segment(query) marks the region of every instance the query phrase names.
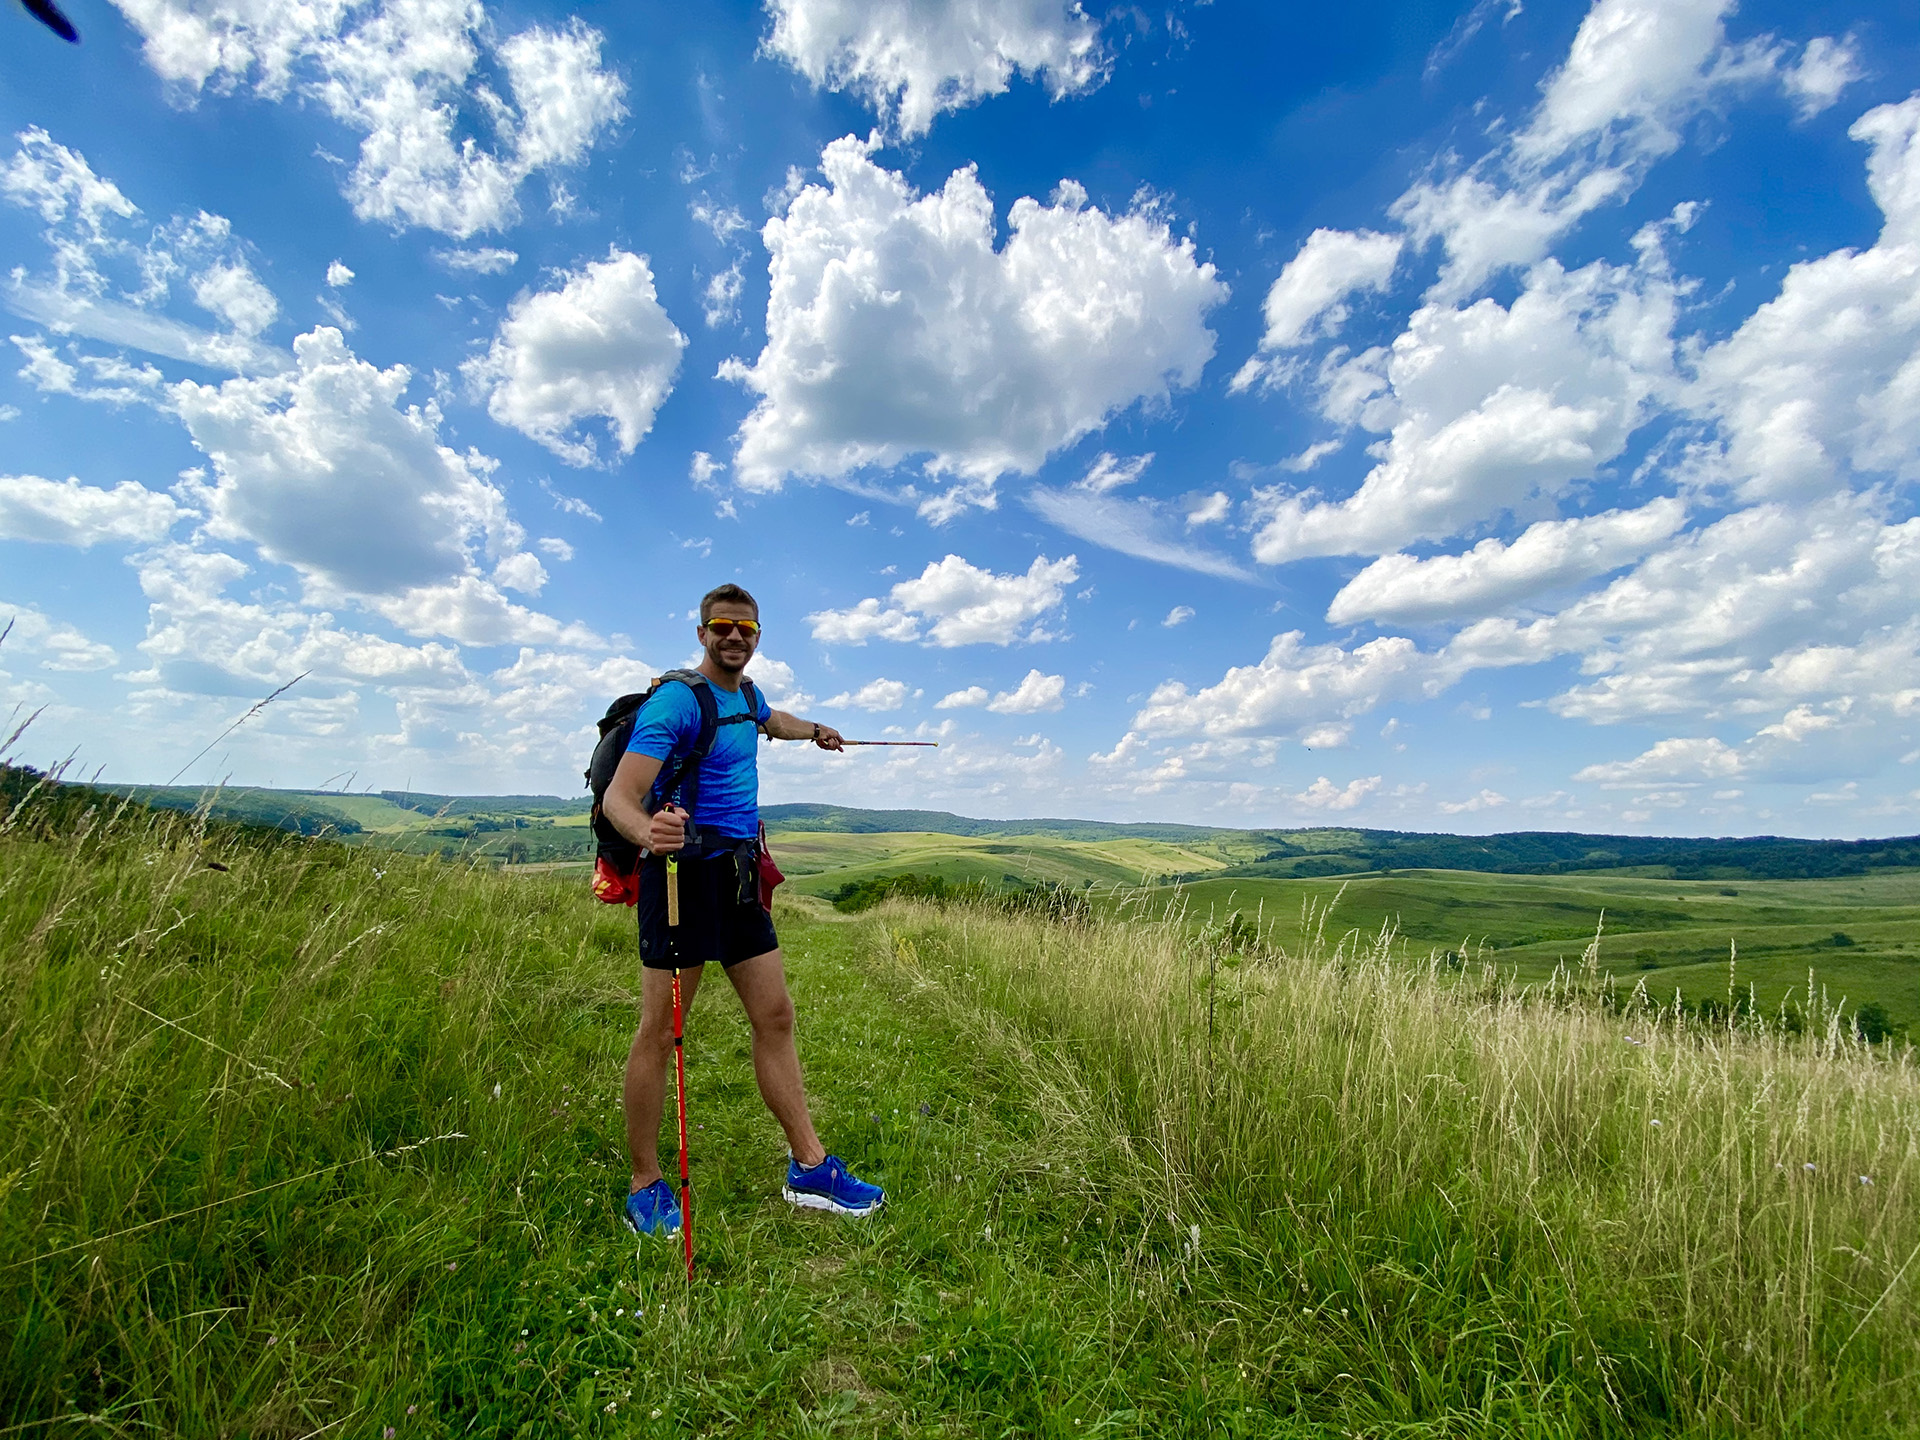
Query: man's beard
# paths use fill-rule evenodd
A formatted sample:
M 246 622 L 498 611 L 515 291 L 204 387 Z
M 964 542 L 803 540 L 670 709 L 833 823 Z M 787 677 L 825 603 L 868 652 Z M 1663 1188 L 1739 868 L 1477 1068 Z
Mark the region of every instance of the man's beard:
M 708 656 L 717 669 L 732 673 L 743 673 L 754 653 L 750 647 L 731 656 L 718 643 L 708 648 Z

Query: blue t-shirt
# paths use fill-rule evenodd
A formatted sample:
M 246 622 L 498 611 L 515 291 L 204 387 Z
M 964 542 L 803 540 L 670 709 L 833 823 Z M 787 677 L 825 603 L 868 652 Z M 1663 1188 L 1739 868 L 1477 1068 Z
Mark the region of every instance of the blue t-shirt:
M 757 787 L 757 725 L 767 722 L 772 710 L 762 697 L 752 723 L 717 724 L 711 749 L 699 768 L 693 821 L 700 829 L 737 839 L 751 839 L 758 834 Z M 663 761 L 688 754 L 699 737 L 700 706 L 692 690 L 682 682 L 670 681 L 641 709 L 627 749 Z M 749 713 L 745 692 L 710 685 L 719 720 Z M 663 800 L 657 784 L 649 803 L 657 810 Z

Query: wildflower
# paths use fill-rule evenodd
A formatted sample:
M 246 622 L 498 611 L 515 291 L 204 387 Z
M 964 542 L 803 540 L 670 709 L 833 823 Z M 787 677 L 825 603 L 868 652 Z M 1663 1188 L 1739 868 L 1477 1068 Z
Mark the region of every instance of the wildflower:
M 497 1081 L 492 1088 L 492 1099 L 496 1101 L 500 1099 L 502 1092 L 502 1085 Z
M 396 1433 L 395 1427 L 389 1425 L 384 1427 L 382 1432 L 383 1440 L 392 1440 Z
M 1866 1187 L 1871 1187 L 1874 1183 L 1871 1176 L 1865 1174 L 1858 1176 L 1859 1184 Z
M 278 1335 L 271 1335 L 269 1338 L 267 1343 L 269 1347 L 277 1345 L 278 1341 Z
M 663 1412 L 659 1408 L 655 1408 L 650 1411 L 650 1418 L 656 1419 L 661 1418 Z
M 1656 1127 L 1662 1127 L 1661 1119 L 1655 1118 L 1650 1121 L 1651 1126 Z
M 626 1314 L 624 1308 L 616 1308 L 616 1318 L 622 1317 Z
M 983 1238 L 990 1242 L 992 1238 L 992 1226 L 989 1224 L 983 1227 Z
M 1816 1165 L 1812 1162 L 1806 1162 L 1803 1166 L 1804 1171 L 1811 1173 L 1816 1172 Z
M 450 1272 L 454 1271 L 457 1267 L 457 1261 L 451 1261 L 446 1264 L 446 1269 Z
M 405 1413 L 409 1416 L 415 1415 L 417 1409 L 417 1405 L 409 1405 Z
M 604 1407 L 603 1413 L 611 1414 L 615 1412 L 617 1407 L 615 1401 L 609 1401 Z

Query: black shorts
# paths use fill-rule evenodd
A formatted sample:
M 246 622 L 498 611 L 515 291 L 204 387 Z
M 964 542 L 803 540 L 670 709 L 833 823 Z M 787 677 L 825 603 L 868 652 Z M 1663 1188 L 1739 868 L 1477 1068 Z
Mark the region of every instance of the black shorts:
M 693 968 L 713 959 L 726 967 L 777 949 L 778 941 L 770 915 L 756 900 L 741 903 L 738 872 L 733 854 L 723 853 L 706 858 L 681 857 L 678 866 L 680 924 L 676 929 L 668 927 L 665 859 L 652 855 L 642 862 L 637 913 L 642 966 L 656 969 Z

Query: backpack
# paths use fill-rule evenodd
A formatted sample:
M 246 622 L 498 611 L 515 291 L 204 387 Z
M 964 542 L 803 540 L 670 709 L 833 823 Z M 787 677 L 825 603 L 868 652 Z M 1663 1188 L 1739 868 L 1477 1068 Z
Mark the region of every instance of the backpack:
M 745 713 L 720 718 L 709 679 L 695 670 L 675 669 L 653 680 L 646 692 L 624 695 L 615 700 L 598 723 L 599 736 L 584 778 L 592 793 L 591 826 L 596 845 L 593 891 L 605 903 L 634 905 L 638 897 L 638 868 L 642 849 L 621 834 L 601 811 L 605 793 L 628 747 L 639 712 L 665 685 L 673 681 L 687 686 L 694 693 L 701 720 L 694 743 L 684 754 L 670 755 L 653 790 L 692 813 L 698 798 L 699 766 L 709 753 L 720 725 L 754 722 L 762 701 L 751 680 L 743 678 L 742 689 L 748 706 Z M 692 824 L 688 825 L 688 845 L 698 844 Z

